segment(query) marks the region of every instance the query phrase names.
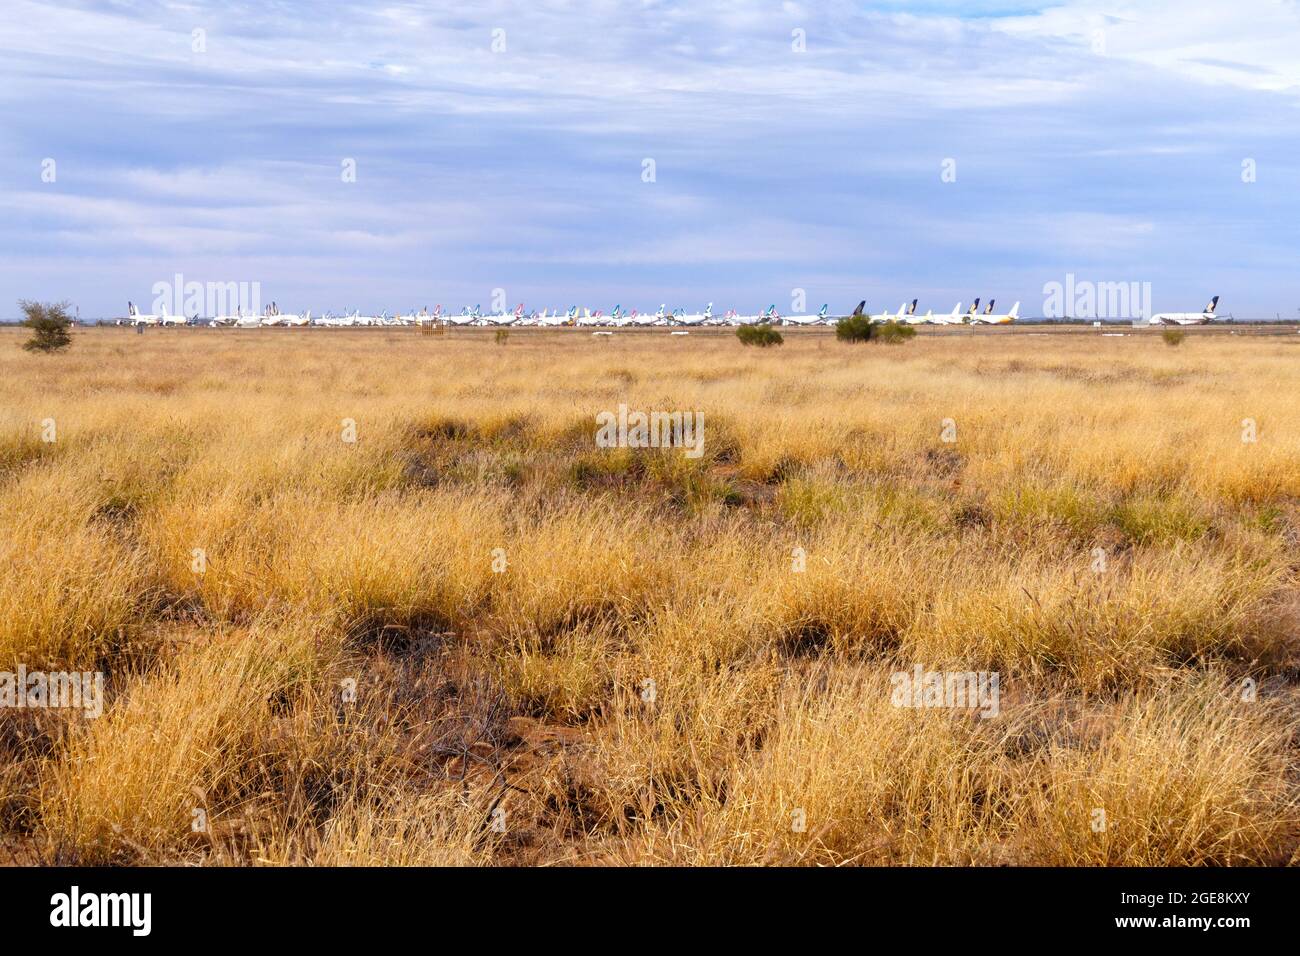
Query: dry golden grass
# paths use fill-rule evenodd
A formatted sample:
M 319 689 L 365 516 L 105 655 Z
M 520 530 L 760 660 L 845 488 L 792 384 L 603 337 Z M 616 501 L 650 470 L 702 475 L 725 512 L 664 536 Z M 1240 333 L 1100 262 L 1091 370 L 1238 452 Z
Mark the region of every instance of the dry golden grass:
M 483 332 L 155 331 L 82 331 L 64 356 L 24 354 L 17 330 L 0 335 L 0 668 L 104 671 L 108 706 L 98 720 L 59 710 L 0 710 L 0 830 L 23 859 L 87 863 L 332 864 L 1267 864 L 1292 862 L 1300 845 L 1298 626 L 1300 619 L 1300 339 L 1193 336 L 1175 351 L 1155 337 L 923 335 L 902 347 L 840 346 L 829 333 L 791 333 L 780 350 L 744 350 L 731 335 L 517 333 L 502 348 Z M 595 414 L 622 404 L 645 410 L 703 410 L 705 455 L 595 447 Z M 889 676 L 915 666 L 1000 674 L 1001 713 L 894 707 Z M 956 443 L 940 441 L 943 420 L 956 423 Z M 1242 442 L 1243 419 L 1254 421 L 1259 441 Z

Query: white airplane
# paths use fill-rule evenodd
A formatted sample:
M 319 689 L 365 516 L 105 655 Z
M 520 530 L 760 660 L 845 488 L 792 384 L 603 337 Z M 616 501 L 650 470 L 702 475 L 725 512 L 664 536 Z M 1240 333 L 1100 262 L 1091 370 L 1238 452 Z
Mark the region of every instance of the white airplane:
M 535 324 L 544 327 L 556 327 L 573 324 L 577 317 L 577 307 L 573 306 L 567 312 L 562 313 L 557 310 L 549 312 L 545 310 L 535 316 Z
M 128 303 L 128 318 L 131 325 L 158 325 L 162 318 L 156 314 L 141 314 L 130 300 Z
M 273 301 L 266 309 L 260 323 L 264 326 L 304 326 L 310 324 L 310 315 L 304 316 L 296 314 L 281 314 L 277 305 Z
M 712 311 L 713 303 L 709 302 L 703 313 L 687 313 L 681 310 L 674 312 L 672 319 L 674 324 L 690 326 L 705 324 L 711 322 L 713 315 Z
M 458 316 L 449 316 L 447 320 L 456 325 L 469 325 L 477 323 L 481 317 L 480 308 L 477 304 L 472 310 L 466 306 Z
M 161 320 L 161 316 L 154 314 L 141 314 L 132 302 L 128 301 L 128 317 L 131 325 L 144 325 L 151 326 L 160 324 Z
M 788 315 L 781 317 L 781 323 L 787 325 L 812 325 L 824 323 L 828 317 L 828 304 L 824 304 L 821 308 L 819 312 L 813 315 L 804 314 Z
M 899 321 L 914 325 L 921 324 L 931 324 L 935 322 L 932 310 L 929 310 L 923 315 L 917 315 L 917 305 L 919 300 L 914 299 L 904 315 L 901 316 Z
M 626 313 L 621 313 L 621 307 L 616 307 L 615 312 L 618 316 L 618 325 L 623 326 L 629 325 L 642 326 L 660 326 L 669 324 L 669 318 L 665 305 L 662 305 L 656 313 L 641 313 L 634 309 Z
M 767 323 L 778 324 L 784 319 L 776 310 L 775 304 L 771 304 L 768 308 L 758 315 L 743 315 L 732 313 L 730 324 L 741 325 L 753 325 Z
M 189 324 L 184 315 L 178 316 L 172 316 L 169 312 L 165 305 L 163 305 L 160 323 L 163 326 L 183 326 Z
M 1216 319 L 1215 312 L 1219 298 L 1216 294 L 1201 313 L 1159 313 L 1151 317 L 1148 324 L 1155 325 L 1167 324 L 1182 325 L 1189 325 L 1206 324 Z
M 350 313 L 346 313 L 336 321 L 336 325 L 344 327 L 363 326 L 372 326 L 384 324 L 386 312 L 378 316 L 362 316 L 358 310 L 354 310 Z
M 900 321 L 903 317 L 908 307 L 906 303 L 902 303 L 896 313 L 891 314 L 886 311 L 875 315 L 867 314 L 872 323 L 881 323 L 893 321 Z
M 981 298 L 976 298 L 967 311 L 962 317 L 962 323 L 969 324 L 976 320 Z
M 236 327 L 243 323 L 244 317 L 242 307 L 237 307 L 235 314 L 222 314 L 215 317 L 208 322 L 209 326 L 214 327 Z M 261 319 L 255 315 L 252 319 L 252 324 L 257 324 Z
M 480 317 L 481 324 L 502 326 L 516 324 L 523 316 L 524 304 L 519 304 L 514 312 L 496 312 L 490 315 Z
M 990 300 L 984 312 L 978 315 L 973 315 L 969 318 L 972 324 L 1011 324 L 1018 318 L 1019 302 L 1015 303 L 1009 313 L 1001 314 L 996 314 L 992 311 L 996 300 Z
M 622 327 L 633 323 L 632 315 L 623 311 L 620 303 L 616 305 L 608 316 L 600 309 L 591 317 L 599 320 L 601 324 Z
M 961 303 L 957 303 L 950 314 L 944 315 L 943 314 L 930 316 L 927 321 L 931 324 L 944 325 L 959 325 L 964 323 L 965 317 L 961 312 Z

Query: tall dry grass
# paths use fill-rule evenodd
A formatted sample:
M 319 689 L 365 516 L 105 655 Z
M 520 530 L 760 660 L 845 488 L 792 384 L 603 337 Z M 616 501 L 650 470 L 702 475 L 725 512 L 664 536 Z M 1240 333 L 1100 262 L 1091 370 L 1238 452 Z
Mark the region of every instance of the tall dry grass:
M 482 333 L 154 331 L 90 330 L 60 357 L 23 354 L 13 331 L 0 335 L 0 668 L 95 669 L 107 675 L 108 709 L 97 721 L 57 711 L 0 711 L 0 821 L 7 844 L 27 860 L 241 864 L 687 863 L 692 864 L 1258 864 L 1290 861 L 1298 847 L 1296 645 L 1300 606 L 1300 433 L 1293 424 L 1300 342 L 1199 336 L 1177 351 L 1152 338 L 922 336 L 900 349 L 847 349 L 825 334 L 792 334 L 778 355 L 741 349 L 730 336 L 518 334 L 503 349 Z M 595 447 L 594 415 L 618 407 L 705 412 L 705 455 Z M 889 675 L 916 665 L 1000 674 L 1001 714 L 893 707 Z

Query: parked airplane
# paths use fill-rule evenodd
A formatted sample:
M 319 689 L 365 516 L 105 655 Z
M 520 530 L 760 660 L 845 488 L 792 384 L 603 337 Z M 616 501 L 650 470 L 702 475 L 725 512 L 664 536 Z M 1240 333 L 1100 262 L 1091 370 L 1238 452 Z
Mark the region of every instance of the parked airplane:
M 900 320 L 907 308 L 907 303 L 901 304 L 896 312 L 892 314 L 885 311 L 875 315 L 867 314 L 871 322 L 876 323 L 881 323 Z
M 164 326 L 183 326 L 189 324 L 184 315 L 178 316 L 172 316 L 164 304 L 162 311 L 160 324 Z
M 743 315 L 732 313 L 730 324 L 739 325 L 752 325 L 768 323 L 780 323 L 783 318 L 776 310 L 775 304 L 771 304 L 768 308 L 758 315 Z
M 448 320 L 455 325 L 469 325 L 477 323 L 481 317 L 480 308 L 477 304 L 472 309 L 465 307 L 459 315 L 448 317 Z
M 786 315 L 781 317 L 782 324 L 793 325 L 812 325 L 821 324 L 825 322 L 828 316 L 828 305 L 824 304 L 821 308 L 818 313 L 812 315 L 804 314 Z
M 916 321 L 913 317 L 919 300 L 914 298 L 910 304 L 904 303 L 893 316 L 886 316 L 885 321 L 892 321 L 898 323 L 914 322 Z
M 546 327 L 555 327 L 573 324 L 577 320 L 578 306 L 572 306 L 566 313 L 560 313 L 557 309 L 549 314 L 544 309 L 538 317 L 537 324 Z
M 905 323 L 914 325 L 923 324 L 936 324 L 936 319 L 931 309 L 923 315 L 917 315 L 917 307 L 919 300 L 914 299 L 901 319 Z
M 681 325 L 692 326 L 710 323 L 713 318 L 712 310 L 713 306 L 713 302 L 709 302 L 703 313 L 687 313 L 679 310 L 673 314 L 673 323 Z
M 520 303 L 513 313 L 503 312 L 497 312 L 483 318 L 484 324 L 499 325 L 509 325 L 516 324 L 523 317 L 524 309 L 524 304 Z
M 957 303 L 951 313 L 946 315 L 942 314 L 930 316 L 928 320 L 931 324 L 944 325 L 952 325 L 963 324 L 966 317 L 961 314 L 961 303 Z
M 666 305 L 662 304 L 655 313 L 640 313 L 634 309 L 626 316 L 623 324 L 628 324 L 640 326 L 662 326 L 670 323 L 670 316 L 666 309 Z
M 131 325 L 158 325 L 161 321 L 161 316 L 154 314 L 141 314 L 132 302 L 128 301 L 128 318 Z
M 607 323 L 617 327 L 621 327 L 627 325 L 632 324 L 635 310 L 631 313 L 625 313 L 620 304 L 616 304 L 608 317 Z M 598 311 L 595 315 L 603 317 L 603 313 Z
M 996 300 L 991 300 L 983 314 L 971 317 L 971 323 L 976 324 L 1009 324 L 1014 322 L 1018 317 L 1020 302 L 1015 303 L 1009 313 L 1001 314 L 996 314 L 992 311 Z
M 1153 325 L 1162 324 L 1191 325 L 1209 323 L 1215 319 L 1215 312 L 1220 297 L 1216 295 L 1210 301 L 1201 313 L 1160 313 L 1152 316 L 1148 323 Z
M 265 310 L 259 324 L 265 326 L 302 326 L 310 324 L 310 313 L 306 317 L 296 314 L 281 314 L 276 303 L 272 302 Z

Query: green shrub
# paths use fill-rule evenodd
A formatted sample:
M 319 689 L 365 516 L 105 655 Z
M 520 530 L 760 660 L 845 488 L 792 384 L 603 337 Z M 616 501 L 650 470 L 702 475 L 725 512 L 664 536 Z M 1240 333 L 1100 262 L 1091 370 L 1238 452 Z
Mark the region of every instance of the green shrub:
M 743 345 L 750 346 L 766 347 L 783 344 L 783 337 L 777 329 L 769 325 L 759 324 L 760 325 L 741 326 L 737 328 L 736 335 Z
M 24 300 L 20 300 L 19 304 L 26 317 L 22 324 L 34 331 L 32 337 L 22 345 L 25 350 L 49 353 L 58 352 L 70 346 L 71 340 L 67 330 L 72 321 L 68 311 L 68 303 L 42 303 Z
M 875 329 L 874 338 L 887 344 L 899 344 L 915 336 L 917 330 L 910 325 L 890 320 L 881 324 Z
M 874 328 L 869 317 L 864 315 L 856 315 L 843 318 L 835 324 L 837 340 L 853 343 L 870 341 L 874 334 Z
M 836 323 L 836 335 L 838 340 L 853 343 L 871 341 L 879 341 L 888 344 L 898 344 L 916 335 L 916 329 L 909 325 L 891 320 L 874 325 L 868 316 L 850 316 Z
M 1161 337 L 1168 346 L 1174 347 L 1180 345 L 1186 337 L 1186 332 L 1181 329 L 1167 328 L 1161 331 Z

